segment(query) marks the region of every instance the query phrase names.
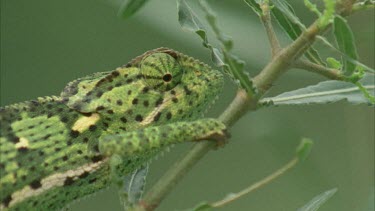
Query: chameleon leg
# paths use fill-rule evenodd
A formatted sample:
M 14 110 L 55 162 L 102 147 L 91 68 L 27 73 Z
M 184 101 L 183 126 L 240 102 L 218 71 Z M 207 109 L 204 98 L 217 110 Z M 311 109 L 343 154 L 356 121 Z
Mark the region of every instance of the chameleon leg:
M 216 140 L 220 146 L 224 141 L 227 135 L 225 131 L 226 128 L 224 124 L 214 119 L 202 119 L 191 122 L 177 122 L 159 126 L 155 126 L 121 134 L 105 136 L 99 140 L 99 149 L 101 153 L 107 156 L 118 155 L 123 158 L 125 158 L 136 155 L 142 155 L 151 151 L 161 149 L 172 144 L 195 141 L 206 140 Z
M 120 180 L 125 175 L 119 175 L 122 173 L 116 171 L 121 164 L 123 159 L 136 156 L 140 156 L 148 154 L 154 154 L 153 151 L 157 151 L 172 144 L 184 142 L 206 140 L 216 140 L 219 146 L 223 143 L 227 135 L 225 131 L 225 125 L 217 120 L 213 119 L 203 119 L 191 122 L 178 122 L 165 125 L 150 127 L 122 134 L 112 135 L 105 136 L 99 140 L 99 149 L 102 154 L 111 157 L 111 170 L 114 181 L 120 187 L 126 187 L 119 190 L 119 195 L 125 209 L 125 210 L 133 205 L 138 201 L 143 189 L 145 179 L 148 169 L 140 168 L 126 176 L 125 180 Z

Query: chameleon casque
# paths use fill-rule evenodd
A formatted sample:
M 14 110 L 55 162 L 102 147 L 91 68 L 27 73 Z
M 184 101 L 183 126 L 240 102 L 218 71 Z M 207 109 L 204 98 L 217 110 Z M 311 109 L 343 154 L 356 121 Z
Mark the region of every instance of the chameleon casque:
M 0 210 L 54 210 L 63 208 L 71 202 L 109 186 L 114 183 L 119 185 L 120 198 L 126 200 L 127 193 L 122 187 L 126 181 L 126 177 L 145 167 L 150 159 L 165 148 L 174 143 L 203 140 L 214 140 L 220 142 L 226 138 L 225 125 L 214 119 L 199 119 L 221 90 L 223 85 L 223 75 L 202 62 L 168 48 L 157 48 L 137 57 L 127 64 L 112 71 L 93 74 L 68 83 L 59 97 L 52 96 L 6 106 L 0 109 L 1 132 L 0 137 Z

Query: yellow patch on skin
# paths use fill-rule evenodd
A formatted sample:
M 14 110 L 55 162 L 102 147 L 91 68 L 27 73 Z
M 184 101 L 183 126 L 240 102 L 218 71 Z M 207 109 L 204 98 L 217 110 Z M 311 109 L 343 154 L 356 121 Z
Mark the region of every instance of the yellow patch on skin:
M 89 128 L 90 126 L 95 124 L 100 118 L 100 116 L 96 113 L 94 113 L 90 116 L 84 116 L 78 119 L 74 124 L 72 128 L 72 130 L 79 131 L 77 132 L 82 132 Z
M 71 170 L 64 172 L 53 174 L 41 180 L 41 187 L 37 189 L 33 189 L 28 185 L 12 194 L 12 201 L 10 201 L 9 206 L 10 207 L 27 199 L 34 196 L 37 196 L 51 189 L 51 188 L 60 187 L 64 185 L 65 179 L 69 177 L 75 180 L 79 178 L 79 176 L 85 172 L 89 172 L 90 173 L 95 171 L 99 169 L 104 163 L 108 161 L 107 159 L 94 163 L 89 163 Z M 3 204 L 0 208 L 3 209 Z
M 21 137 L 20 136 L 19 142 L 15 144 L 16 149 L 23 148 L 28 148 L 29 146 L 29 140 L 25 139 L 27 138 Z

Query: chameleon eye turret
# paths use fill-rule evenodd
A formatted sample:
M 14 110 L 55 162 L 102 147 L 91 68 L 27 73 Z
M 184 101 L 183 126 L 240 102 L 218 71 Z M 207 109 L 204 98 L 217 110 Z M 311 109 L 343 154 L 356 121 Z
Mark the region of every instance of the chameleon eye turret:
M 156 90 L 161 91 L 166 91 L 171 89 L 175 87 L 179 83 L 184 72 L 181 66 L 176 59 L 174 59 L 171 55 L 164 53 L 155 53 L 146 57 L 141 61 L 140 65 L 140 69 L 143 76 L 145 80 L 147 85 Z

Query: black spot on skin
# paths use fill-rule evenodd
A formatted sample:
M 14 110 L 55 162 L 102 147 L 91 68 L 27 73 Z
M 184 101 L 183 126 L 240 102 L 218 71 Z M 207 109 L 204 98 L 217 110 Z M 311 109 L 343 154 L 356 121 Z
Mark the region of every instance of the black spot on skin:
M 70 140 L 67 141 L 67 146 L 68 146 L 72 145 L 72 141 Z
M 84 143 L 86 143 L 90 140 L 86 137 L 83 139 Z
M 68 186 L 73 184 L 74 182 L 73 178 L 71 177 L 67 177 L 64 182 L 64 186 Z
M 120 87 L 122 84 L 119 82 L 115 84 L 115 87 Z
M 80 179 L 82 179 L 88 176 L 89 174 L 89 172 L 86 172 L 86 171 L 80 175 L 79 176 Z
M 64 109 L 63 108 L 59 108 L 58 107 L 57 112 L 63 112 Z
M 65 116 L 60 119 L 60 120 L 65 123 L 68 122 L 68 118 Z
M 148 87 L 144 87 L 142 91 L 143 93 L 147 93 L 149 90 L 149 88 Z
M 102 91 L 98 91 L 96 95 L 97 97 L 101 97 L 103 94 L 103 92 Z
M 56 148 L 54 149 L 56 153 L 57 152 L 58 152 L 62 149 L 60 148 Z
M 110 86 L 106 89 L 109 91 L 111 91 L 113 88 L 113 86 Z
M 77 150 L 78 155 L 79 154 L 83 154 L 83 151 L 81 150 Z
M 139 122 L 141 122 L 143 119 L 144 118 L 140 115 L 136 115 L 135 120 Z
M 160 98 L 156 101 L 155 106 L 158 106 L 163 103 L 163 98 Z
M 35 165 L 34 167 L 33 165 L 31 168 L 30 166 L 30 171 L 35 171 L 36 169 Z
M 185 86 L 183 87 L 186 94 L 186 95 L 190 95 L 192 92 L 193 91 L 189 90 L 187 86 Z
M 107 110 L 108 115 L 109 114 L 113 114 L 115 112 L 112 110 Z
M 47 140 L 50 136 L 51 138 L 51 134 L 48 134 L 42 138 L 45 140 Z
M 19 139 L 21 138 L 17 137 L 14 137 L 10 139 L 14 144 L 18 143 L 20 140 Z
M 147 107 L 149 106 L 149 103 L 146 99 L 143 103 L 144 106 Z
M 118 100 L 116 101 L 117 105 L 121 105 L 120 106 L 124 103 L 120 100 Z
M 53 116 L 53 114 L 52 113 L 48 113 L 47 116 L 47 118 L 49 118 Z
M 104 109 L 104 106 L 98 106 L 96 109 L 96 111 L 99 111 Z
M 113 71 L 112 74 L 112 76 L 116 77 L 119 76 L 119 72 L 117 71 Z
M 130 83 L 134 80 L 130 78 L 126 80 L 126 83 Z
M 128 90 L 127 94 L 130 95 L 132 94 L 132 91 L 130 90 Z
M 29 149 L 26 147 L 20 147 L 19 149 L 18 147 L 18 152 L 23 153 L 27 152 Z
M 2 205 L 3 203 L 4 207 L 8 207 L 10 202 L 12 201 L 12 199 L 11 195 L 6 196 L 2 201 Z
M 90 127 L 89 125 L 89 130 L 93 132 L 94 131 L 96 130 L 97 126 L 95 125 L 91 125 Z
M 171 93 L 173 95 L 177 94 L 176 93 L 175 90 L 171 90 L 170 94 Z
M 57 170 L 58 172 L 59 168 L 58 166 L 54 166 L 53 168 L 56 172 Z
M 191 101 L 189 101 L 189 106 L 192 106 L 193 104 L 193 102 Z
M 132 102 L 133 106 L 134 105 L 138 104 L 138 99 L 136 98 L 134 98 Z
M 93 146 L 93 150 L 96 152 L 99 152 L 99 148 L 98 144 L 97 144 Z
M 79 132 L 75 130 L 71 130 L 70 135 L 72 138 L 77 138 L 78 137 L 80 133 Z
M 100 155 L 96 155 L 92 157 L 91 156 L 91 161 L 95 163 L 100 161 L 104 158 Z
M 173 97 L 172 100 L 172 102 L 177 103 L 178 103 L 178 99 L 175 97 Z
M 161 113 L 162 112 L 159 112 L 155 115 L 154 120 L 156 122 L 160 119 Z
M 124 123 L 128 122 L 126 121 L 128 120 L 124 117 L 121 117 L 120 120 Z
M 31 129 L 35 127 L 34 125 L 30 125 L 32 126 L 28 126 L 28 129 Z
M 30 183 L 30 187 L 33 189 L 37 189 L 41 187 L 42 186 L 40 182 L 40 180 L 34 180 L 34 181 Z
M 45 152 L 44 154 L 44 151 L 39 151 L 38 154 L 39 152 L 39 156 L 44 156 Z
M 180 108 L 178 111 L 179 114 L 182 114 L 183 112 L 182 108 L 181 110 Z
M 34 207 L 38 205 L 38 201 L 33 201 L 32 206 Z
M 62 157 L 63 162 L 64 161 L 67 161 L 68 160 L 68 156 L 66 155 Z
M 93 178 L 89 180 L 90 185 L 91 184 L 95 182 L 96 180 L 96 178 Z
M 172 115 L 169 111 L 166 116 L 166 117 L 168 120 L 171 119 Z

